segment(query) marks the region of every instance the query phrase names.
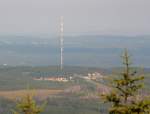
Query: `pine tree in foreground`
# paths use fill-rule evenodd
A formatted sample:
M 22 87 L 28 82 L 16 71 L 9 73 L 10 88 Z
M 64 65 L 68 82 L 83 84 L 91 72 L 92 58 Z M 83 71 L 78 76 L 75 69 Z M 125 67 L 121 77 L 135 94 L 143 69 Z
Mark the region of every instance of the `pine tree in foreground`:
M 127 50 L 125 50 L 123 56 L 122 56 L 124 68 L 122 73 L 121 74 L 117 79 L 113 79 L 112 90 L 109 94 L 103 94 L 102 97 L 106 103 L 107 102 L 108 102 L 112 104 L 110 108 L 109 109 L 109 114 L 150 114 L 150 99 L 147 98 L 137 94 L 139 91 L 143 86 L 142 82 L 140 81 L 144 80 L 144 76 L 141 75 L 141 77 L 135 70 L 133 73 L 131 66 L 130 57 Z
M 33 96 L 28 94 L 29 95 L 27 95 L 20 100 L 17 104 L 16 109 L 17 111 L 12 110 L 14 111 L 12 111 L 13 113 L 14 114 L 40 114 L 42 111 L 43 113 L 43 111 L 45 104 L 41 105 L 42 106 L 37 105 L 36 101 L 34 100 Z

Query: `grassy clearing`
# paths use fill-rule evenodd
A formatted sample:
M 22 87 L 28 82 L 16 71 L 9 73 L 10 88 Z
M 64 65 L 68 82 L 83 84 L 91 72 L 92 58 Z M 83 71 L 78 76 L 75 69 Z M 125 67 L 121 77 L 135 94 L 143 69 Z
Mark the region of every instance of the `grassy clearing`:
M 12 100 L 19 99 L 17 98 L 23 97 L 28 94 L 35 95 L 33 96 L 37 97 L 41 99 L 45 99 L 49 96 L 51 95 L 55 95 L 60 93 L 64 90 L 54 90 L 42 89 L 38 89 L 36 90 L 21 90 L 7 91 L 0 91 L 0 97 L 2 97 Z

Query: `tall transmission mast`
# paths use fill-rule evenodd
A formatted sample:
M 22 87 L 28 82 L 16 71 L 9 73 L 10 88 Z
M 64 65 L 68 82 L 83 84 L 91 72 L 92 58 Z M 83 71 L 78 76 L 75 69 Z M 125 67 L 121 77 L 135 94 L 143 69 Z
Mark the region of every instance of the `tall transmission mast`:
M 60 57 L 61 55 L 60 60 L 60 69 L 63 70 L 64 58 L 63 58 L 64 44 L 64 19 L 62 15 L 60 18 L 60 49 L 61 53 Z

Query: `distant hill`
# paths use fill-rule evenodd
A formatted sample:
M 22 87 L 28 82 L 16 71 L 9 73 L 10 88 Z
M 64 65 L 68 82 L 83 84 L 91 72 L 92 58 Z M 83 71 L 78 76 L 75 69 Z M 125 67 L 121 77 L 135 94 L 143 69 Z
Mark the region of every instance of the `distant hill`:
M 146 67 L 150 67 L 150 61 L 149 63 L 150 53 L 148 53 L 150 49 L 150 36 L 116 36 L 94 35 L 82 35 L 80 36 L 65 36 L 64 39 L 64 58 L 65 65 L 76 66 L 108 67 L 112 67 L 120 65 L 120 60 L 121 62 L 120 55 L 121 55 L 124 48 L 128 48 L 130 52 L 133 57 L 133 61 L 135 65 L 142 65 Z M 0 64 L 17 65 L 29 65 L 33 66 L 48 65 L 59 65 L 60 61 L 60 59 L 59 38 L 54 36 L 20 36 L 9 36 L 5 35 L 7 36 L 0 36 Z

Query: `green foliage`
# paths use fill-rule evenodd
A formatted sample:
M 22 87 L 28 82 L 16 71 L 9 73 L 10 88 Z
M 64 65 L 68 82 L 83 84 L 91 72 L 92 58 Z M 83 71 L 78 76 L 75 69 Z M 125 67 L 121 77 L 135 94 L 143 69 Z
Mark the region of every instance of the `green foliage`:
M 132 112 L 136 114 L 136 113 L 141 114 L 150 114 L 150 100 L 148 99 L 143 99 L 145 100 L 135 101 L 133 102 L 130 108 L 130 112 Z
M 32 95 L 27 95 L 21 99 L 17 104 L 16 109 L 17 107 L 17 111 L 14 111 L 13 109 L 13 114 L 40 114 L 42 111 L 43 113 L 43 111 L 45 104 L 44 104 L 41 106 L 37 105 L 36 101 L 34 100 Z
M 122 55 L 123 60 L 123 64 L 124 66 L 123 73 L 122 71 L 121 76 L 116 79 L 113 80 L 112 88 L 113 86 L 112 92 L 111 92 L 108 94 L 103 94 L 102 96 L 105 101 L 111 103 L 112 105 L 109 109 L 109 114 L 149 114 L 150 112 L 150 103 L 149 99 L 145 99 L 141 94 L 137 100 L 137 94 L 139 91 L 143 86 L 143 84 L 141 84 L 141 81 L 144 80 L 144 76 L 143 75 L 139 75 L 136 70 L 133 73 L 131 66 L 130 57 L 127 50 L 125 50 L 123 56 Z

